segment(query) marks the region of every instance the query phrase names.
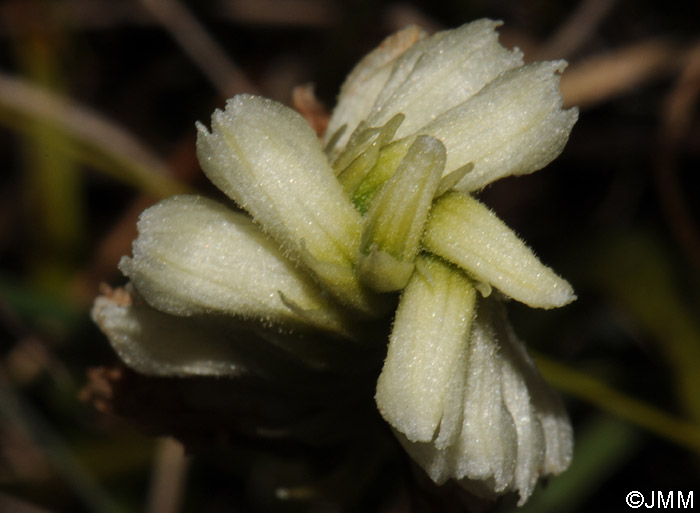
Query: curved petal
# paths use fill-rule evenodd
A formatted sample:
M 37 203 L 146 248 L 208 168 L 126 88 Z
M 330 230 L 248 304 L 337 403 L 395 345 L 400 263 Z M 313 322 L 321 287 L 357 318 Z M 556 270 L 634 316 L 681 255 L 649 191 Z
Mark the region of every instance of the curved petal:
M 347 77 L 341 88 L 336 106 L 329 121 L 324 140 L 326 145 L 341 127 L 346 126 L 345 131 L 335 144 L 338 149 L 343 148 L 361 121 L 365 119 L 390 76 L 397 58 L 419 41 L 426 37 L 426 32 L 416 26 L 410 26 L 387 37 L 380 45 L 361 60 Z
M 419 250 L 419 244 L 435 193 L 439 185 L 445 160 L 445 148 L 437 139 L 423 136 L 417 138 L 394 174 L 382 187 L 372 201 L 371 206 L 366 216 L 366 224 L 361 247 L 363 254 L 360 258 L 359 268 L 363 282 L 376 291 L 385 292 L 403 289 L 410 278 L 414 260 Z
M 567 141 L 571 130 L 578 117 L 577 109 L 562 110 L 562 100 L 559 88 L 559 74 L 565 67 L 565 61 L 539 62 L 504 72 L 469 100 L 449 110 L 416 132 L 431 135 L 442 141 L 447 150 L 446 174 L 470 162 L 474 163 L 474 169 L 465 175 L 455 188 L 467 192 L 476 190 L 504 176 L 527 174 L 542 168 L 559 155 Z
M 217 313 L 295 326 L 310 324 L 340 333 L 344 332 L 344 320 L 333 303 L 312 279 L 285 257 L 277 247 L 247 216 L 237 213 L 218 203 L 199 196 L 176 196 L 163 201 L 143 212 L 138 223 L 139 235 L 133 244 L 133 258 L 123 257 L 119 267 L 149 304 L 166 313 L 183 316 L 205 313 Z M 297 313 L 304 310 L 318 313 L 313 316 L 304 316 Z M 288 307 L 291 302 L 296 308 Z
M 560 399 L 544 380 L 526 350 L 525 345 L 516 335 L 506 317 L 505 310 L 502 305 L 492 304 L 493 324 L 504 355 L 502 370 L 503 389 L 507 408 L 515 419 L 518 438 L 518 453 L 514 484 L 520 495 L 519 505 L 523 505 L 534 489 L 539 475 L 559 474 L 568 468 L 571 461 L 573 448 L 573 431 L 566 412 Z
M 444 415 L 452 419 L 462 419 L 456 434 L 442 439 L 448 442 L 441 444 L 441 433 L 435 440 L 413 441 L 399 431 L 397 437 L 407 451 L 435 482 L 440 484 L 450 479 L 456 479 L 462 487 L 480 496 L 492 499 L 501 494 L 518 491 L 521 505 L 528 498 L 540 476 L 563 471 L 569 464 L 572 444 L 571 427 L 559 400 L 542 379 L 526 353 L 523 344 L 515 336 L 499 305 L 494 300 L 480 300 L 467 344 L 462 345 L 462 356 L 455 359 L 464 363 L 461 375 L 452 372 L 443 404 Z M 447 401 L 458 400 L 456 405 Z
M 387 357 L 377 384 L 376 401 L 382 416 L 398 431 L 412 441 L 430 442 L 441 424 L 445 407 L 445 397 L 453 387 L 450 381 L 454 368 L 459 366 L 461 350 L 467 343 L 476 301 L 476 292 L 469 279 L 457 269 L 434 257 L 419 257 L 415 272 L 402 294 L 389 344 Z
M 509 50 L 500 45 L 495 28 L 501 23 L 488 19 L 481 19 L 455 29 L 438 33 L 414 46 L 397 60 L 392 74 L 367 119 L 368 126 L 380 126 L 397 113 L 404 113 L 406 117 L 395 137 L 402 137 L 412 133 L 447 110 L 466 101 L 502 72 L 522 65 L 522 53 L 518 50 Z
M 290 256 L 304 262 L 334 294 L 346 302 L 366 311 L 370 310 L 366 293 L 354 277 L 352 270 L 359 246 L 361 231 L 361 219 L 339 184 L 314 132 L 302 117 L 291 109 L 271 100 L 248 95 L 238 95 L 227 102 L 226 111 L 216 111 L 212 117 L 212 133 L 198 123 L 197 151 L 201 166 L 212 182 L 249 212 L 260 226 L 277 241 Z
M 480 202 L 467 194 L 452 192 L 442 196 L 435 202 L 423 236 L 423 245 L 432 252 L 460 266 L 479 281 L 485 282 L 497 288 L 507 295 L 532 307 L 551 308 L 563 306 L 575 299 L 572 287 L 549 268 L 543 265 L 530 249 L 492 212 Z
M 118 355 L 133 370 L 146 375 L 175 376 L 205 375 L 210 376 L 239 376 L 247 374 L 250 370 L 239 348 L 220 332 L 215 331 L 208 325 L 189 318 L 171 316 L 158 311 L 145 303 L 132 303 L 131 296 L 121 291 L 120 297 L 101 296 L 96 299 L 91 314 L 93 319 L 107 336 Z

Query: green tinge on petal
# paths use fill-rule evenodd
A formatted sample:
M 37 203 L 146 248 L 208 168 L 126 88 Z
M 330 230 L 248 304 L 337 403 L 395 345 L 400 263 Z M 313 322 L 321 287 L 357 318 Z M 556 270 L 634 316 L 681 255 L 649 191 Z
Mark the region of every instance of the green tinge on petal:
M 339 156 L 333 164 L 334 169 L 338 172 L 338 178 L 347 195 L 352 198 L 357 188 L 376 164 L 380 151 L 384 147 L 392 140 L 397 129 L 404 119 L 403 114 L 398 114 L 381 127 L 374 127 L 362 130 L 352 137 L 346 149 Z
M 366 216 L 366 225 L 361 244 L 361 250 L 364 256 L 360 268 L 362 281 L 376 290 L 386 292 L 403 288 L 409 279 L 406 267 L 411 265 L 419 250 L 419 244 L 433 199 L 440 182 L 445 161 L 445 147 L 434 138 L 423 136 L 415 139 L 394 175 L 383 186 L 374 199 Z M 378 254 L 394 258 L 396 265 L 391 266 L 392 258 L 378 258 Z M 384 275 L 387 279 L 376 281 Z
M 239 95 L 228 101 L 225 111 L 216 111 L 212 117 L 212 133 L 198 123 L 197 149 L 201 166 L 212 182 L 249 212 L 264 231 L 273 237 L 291 257 L 300 260 L 313 269 L 314 263 L 327 264 L 351 269 L 355 262 L 361 234 L 361 218 L 339 184 L 314 132 L 302 117 L 291 109 L 271 100 L 248 95 Z M 369 307 L 363 301 L 363 294 L 358 283 L 352 283 L 349 288 L 336 289 L 333 283 L 324 283 L 335 296 L 358 309 L 368 311 Z M 323 273 L 317 272 L 318 277 L 323 281 Z M 302 259 L 302 253 L 311 257 Z
M 428 250 L 460 266 L 477 280 L 489 283 L 507 295 L 532 307 L 551 308 L 563 306 L 575 299 L 571 286 L 547 267 L 543 265 L 530 249 L 491 211 L 477 200 L 464 193 L 452 192 L 442 196 L 435 202 L 424 233 L 423 244 Z
M 499 44 L 495 29 L 500 23 L 492 20 L 481 19 L 455 29 L 436 34 L 416 44 L 397 60 L 392 73 L 367 119 L 370 125 L 381 124 L 398 112 L 406 114 L 406 121 L 399 129 L 396 137 L 403 137 L 414 132 L 437 116 L 451 108 L 464 102 L 502 72 L 522 65 L 522 53 L 518 50 L 511 51 Z
M 382 416 L 398 431 L 404 434 L 409 440 L 427 442 L 433 439 L 443 416 L 446 396 L 450 390 L 448 383 L 461 350 L 467 343 L 477 295 L 469 279 L 460 271 L 433 257 L 419 257 L 415 272 L 402 294 L 389 344 L 387 357 L 377 385 L 376 401 Z
M 368 254 L 361 255 L 358 262 L 357 271 L 363 283 L 376 292 L 391 292 L 403 289 L 412 275 L 414 268 L 414 263 L 411 261 L 405 261 L 398 259 L 389 253 L 379 250 L 376 245 L 372 245 Z
M 415 139 L 415 138 L 405 138 L 391 143 L 383 147 L 380 151 L 374 166 L 365 176 L 361 183 L 356 187 L 352 199 L 353 204 L 361 213 L 366 213 L 375 195 L 386 181 L 393 176 L 403 159 L 406 155 L 409 148 Z
M 329 122 L 324 143 L 328 142 L 343 125 L 347 126 L 345 132 L 339 137 L 336 147 L 343 148 L 361 121 L 366 118 L 392 71 L 394 63 L 397 58 L 426 36 L 425 32 L 417 26 L 410 26 L 386 38 L 379 46 L 360 61 L 346 79 L 339 94 L 337 105 Z
M 189 316 L 204 313 L 218 313 L 243 318 L 254 318 L 270 323 L 298 326 L 309 324 L 309 318 L 300 317 L 281 300 L 280 293 L 300 308 L 320 312 L 314 319 L 314 326 L 339 333 L 345 333 L 345 320 L 336 305 L 324 293 L 311 277 L 298 268 L 282 254 L 278 247 L 247 216 L 237 213 L 218 203 L 199 196 L 176 196 L 161 202 L 142 213 L 138 223 L 139 235 L 133 244 L 133 258 L 122 258 L 120 268 L 147 302 L 164 312 L 181 316 Z
M 562 99 L 559 90 L 559 74 L 565 67 L 565 61 L 535 63 L 505 72 L 487 85 L 477 94 L 465 102 L 449 110 L 416 132 L 431 135 L 441 140 L 447 149 L 446 174 L 470 162 L 474 163 L 474 169 L 461 180 L 455 188 L 465 192 L 474 191 L 504 176 L 527 174 L 542 168 L 559 155 L 567 141 L 571 130 L 578 117 L 578 109 L 562 110 Z

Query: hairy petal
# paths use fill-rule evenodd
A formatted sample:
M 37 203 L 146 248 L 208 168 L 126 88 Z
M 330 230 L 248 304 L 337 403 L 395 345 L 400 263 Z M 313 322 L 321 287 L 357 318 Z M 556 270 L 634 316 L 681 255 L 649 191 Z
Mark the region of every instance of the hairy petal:
M 212 117 L 212 133 L 198 123 L 198 156 L 203 169 L 212 182 L 251 214 L 257 223 L 281 245 L 293 258 L 302 260 L 340 300 L 367 312 L 371 311 L 369 298 L 354 276 L 352 270 L 359 246 L 361 231 L 361 219 L 339 184 L 314 132 L 300 115 L 291 109 L 271 100 L 248 95 L 238 95 L 227 102 L 226 111 L 216 111 Z
M 452 192 L 440 197 L 435 203 L 424 232 L 423 243 L 428 250 L 460 266 L 479 281 L 485 282 L 497 288 L 507 295 L 532 307 L 551 308 L 563 306 L 575 299 L 571 286 L 547 267 L 543 265 L 530 249 L 492 212 L 480 202 L 467 194 Z
M 374 50 L 364 57 L 347 77 L 342 87 L 325 135 L 324 143 L 328 143 L 341 127 L 346 126 L 345 130 L 341 137 L 336 141 L 336 147 L 342 148 L 358 126 L 366 117 L 388 79 L 391 74 L 396 59 L 417 42 L 426 37 L 426 32 L 416 26 L 410 26 L 389 36 Z
M 359 268 L 362 280 L 373 289 L 382 292 L 400 290 L 406 285 L 413 269 L 413 262 L 419 250 L 419 244 L 434 196 L 439 185 L 445 160 L 445 148 L 437 139 L 423 136 L 416 139 L 392 178 L 385 183 L 375 198 L 366 216 L 366 224 L 361 247 L 363 255 L 360 259 Z
M 405 114 L 406 118 L 396 134 L 398 138 L 414 132 L 447 110 L 466 101 L 502 72 L 522 65 L 522 53 L 517 50 L 511 51 L 499 44 L 495 28 L 501 23 L 488 19 L 481 19 L 455 29 L 438 33 L 414 46 L 397 60 L 392 74 L 367 120 L 368 125 L 381 125 L 398 112 Z
M 564 61 L 534 63 L 504 72 L 467 101 L 449 110 L 427 125 L 419 129 L 417 133 L 431 135 L 441 140 L 447 149 L 446 174 L 471 162 L 475 168 L 465 176 L 454 188 L 467 192 L 476 190 L 504 176 L 527 174 L 542 168 L 559 155 L 567 141 L 571 130 L 578 117 L 577 109 L 562 110 L 562 100 L 559 88 L 559 74 L 565 67 Z
M 450 479 L 456 479 L 460 486 L 480 496 L 493 498 L 504 493 L 519 491 L 521 505 L 530 496 L 539 476 L 563 472 L 570 462 L 572 442 L 571 426 L 559 400 L 542 379 L 526 353 L 523 345 L 513 333 L 500 305 L 491 299 L 480 300 L 468 343 L 463 345 L 457 361 L 464 361 L 463 375 L 452 373 L 443 405 L 445 417 L 462 419 L 456 435 L 425 441 L 410 440 L 405 434 L 397 431 L 397 437 L 407 451 L 435 482 L 440 484 Z M 550 456 L 555 465 L 546 463 Z M 452 400 L 460 401 L 457 405 L 451 404 Z
M 249 372 L 249 368 L 238 347 L 231 339 L 229 335 L 213 329 L 207 324 L 194 319 L 167 315 L 151 307 L 144 302 L 128 303 L 104 296 L 99 296 L 96 300 L 92 310 L 92 317 L 109 339 L 113 347 L 122 360 L 132 369 L 145 375 L 174 376 L 206 375 L 211 376 L 241 376 Z
M 198 196 L 174 196 L 142 212 L 138 223 L 139 235 L 133 244 L 133 258 L 123 257 L 120 268 L 148 303 L 164 312 L 181 316 L 189 316 L 204 313 L 217 313 L 242 318 L 253 318 L 270 323 L 301 327 L 307 324 L 340 333 L 344 332 L 344 320 L 338 309 L 313 279 L 288 260 L 277 247 L 248 217 L 214 201 Z M 303 311 L 318 313 L 304 316 Z
M 428 442 L 432 440 L 441 421 L 445 407 L 445 398 L 453 388 L 449 381 L 460 361 L 458 357 L 462 347 L 466 344 L 475 307 L 476 292 L 468 278 L 458 270 L 434 257 L 419 257 L 415 273 L 402 294 L 389 344 L 387 357 L 377 385 L 376 401 L 381 414 L 394 428 L 410 440 Z

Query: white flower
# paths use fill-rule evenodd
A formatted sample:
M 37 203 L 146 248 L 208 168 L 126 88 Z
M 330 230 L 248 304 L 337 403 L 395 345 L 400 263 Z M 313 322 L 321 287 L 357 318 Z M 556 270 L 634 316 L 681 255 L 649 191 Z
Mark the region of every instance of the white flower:
M 197 153 L 205 174 L 249 216 L 199 196 L 179 196 L 164 201 L 141 214 L 132 258 L 124 258 L 119 267 L 131 281 L 133 303 L 98 297 L 92 313 L 125 363 L 146 374 L 256 376 L 290 383 L 297 374 L 284 358 L 318 369 L 345 367 L 365 371 L 378 363 L 371 356 L 386 344 L 384 338 L 399 291 L 400 298 L 376 395 L 378 408 L 412 458 L 439 484 L 452 478 L 476 494 L 490 496 L 518 490 L 524 503 L 541 475 L 563 472 L 571 459 L 572 433 L 565 413 L 513 333 L 492 290 L 536 308 L 557 308 L 575 299 L 570 285 L 538 260 L 531 250 L 471 193 L 501 177 L 539 170 L 560 153 L 577 118 L 577 110 L 562 110 L 558 84 L 563 61 L 523 65 L 521 52 L 504 49 L 497 41 L 496 21 L 482 20 L 430 36 L 413 26 L 392 36 L 360 62 L 344 84 L 323 145 L 300 114 L 274 101 L 249 95 L 236 96 L 212 116 L 211 132 L 198 123 Z

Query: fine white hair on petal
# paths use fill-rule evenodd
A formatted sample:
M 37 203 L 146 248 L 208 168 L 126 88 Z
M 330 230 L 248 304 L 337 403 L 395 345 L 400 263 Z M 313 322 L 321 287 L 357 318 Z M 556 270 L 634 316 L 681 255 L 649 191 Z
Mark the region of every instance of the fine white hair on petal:
M 573 452 L 573 430 L 564 406 L 560 398 L 549 386 L 539 372 L 532 359 L 527 353 L 525 345 L 516 335 L 507 319 L 504 307 L 500 305 L 493 305 L 494 324 L 498 330 L 499 339 L 503 341 L 504 350 L 511 353 L 513 357 L 512 361 L 518 364 L 517 370 L 524 380 L 530 394 L 530 400 L 534 409 L 537 420 L 541 426 L 544 439 L 545 453 L 542 463 L 542 473 L 556 475 L 567 469 L 571 463 Z M 521 503 L 526 497 L 522 498 L 522 487 L 521 490 Z
M 174 196 L 142 212 L 138 223 L 139 235 L 133 244 L 133 258 L 123 257 L 120 268 L 147 302 L 164 312 L 181 316 L 187 316 L 204 313 L 219 313 L 241 318 L 253 318 L 267 322 L 302 326 L 309 320 L 298 315 L 283 302 L 282 294 L 300 308 L 324 313 L 323 317 L 318 317 L 316 327 L 342 332 L 342 317 L 312 278 L 283 256 L 277 245 L 264 234 L 248 217 L 214 201 L 198 196 Z
M 564 61 L 534 63 L 504 72 L 488 84 L 478 93 L 468 100 L 444 113 L 432 122 L 417 130 L 417 133 L 431 135 L 441 140 L 447 149 L 446 174 L 470 162 L 474 164 L 474 169 L 465 175 L 455 188 L 466 192 L 474 191 L 504 176 L 527 174 L 542 168 L 559 155 L 568 139 L 571 130 L 578 117 L 578 109 L 562 110 L 562 100 L 559 88 L 559 73 L 563 71 L 566 65 Z
M 519 491 L 521 505 L 530 497 L 539 476 L 561 473 L 569 465 L 572 443 L 571 426 L 558 398 L 548 387 L 535 368 L 522 343 L 515 336 L 500 305 L 491 299 L 480 300 L 468 340 L 461 347 L 457 362 L 465 362 L 454 366 L 455 370 L 461 367 L 462 375 L 452 373 L 447 387 L 449 391 L 440 405 L 444 412 L 442 424 L 461 419 L 456 436 L 438 437 L 428 441 L 412 441 L 397 425 L 393 424 L 398 439 L 412 457 L 436 483 L 441 484 L 450 479 L 457 480 L 461 487 L 486 498 L 493 498 L 504 493 Z M 449 402 L 459 401 L 457 405 Z
M 498 42 L 498 35 L 495 29 L 501 23 L 487 19 L 481 19 L 453 30 L 438 33 L 414 46 L 397 60 L 392 75 L 384 88 L 367 120 L 369 126 L 381 125 L 398 112 L 403 113 L 407 117 L 398 130 L 396 137 L 409 135 L 447 110 L 466 101 L 502 72 L 523 65 L 522 54 L 517 50 L 508 50 Z
M 455 448 L 459 456 L 456 470 L 458 479 L 480 480 L 488 482 L 496 493 L 501 493 L 507 490 L 514 476 L 517 459 L 517 433 L 514 422 L 520 419 L 514 419 L 508 410 L 503 395 L 500 370 L 502 354 L 494 337 L 493 326 L 477 314 L 469 340 L 467 365 L 468 373 L 465 384 L 464 408 L 462 433 Z
M 362 120 L 366 118 L 392 72 L 396 59 L 419 41 L 426 37 L 425 31 L 416 26 L 410 26 L 387 37 L 378 47 L 363 58 L 355 67 L 346 79 L 341 89 L 336 106 L 329 121 L 324 140 L 324 145 L 328 143 L 338 130 L 345 125 L 345 131 L 335 144 L 338 149 L 344 147 L 350 137 Z
M 359 270 L 362 279 L 369 287 L 381 292 L 399 290 L 404 288 L 411 274 L 423 231 L 435 193 L 439 185 L 445 160 L 445 150 L 443 145 L 434 138 L 423 136 L 416 139 L 394 174 L 383 186 L 372 202 L 365 218 L 365 229 L 361 246 L 362 251 L 370 255 L 361 257 Z M 378 258 L 381 253 L 385 258 Z
M 345 262 L 354 257 L 359 240 L 361 226 L 360 217 L 346 197 L 333 172 L 314 132 L 300 114 L 281 104 L 265 98 L 248 95 L 239 95 L 227 101 L 225 111 L 216 111 L 212 117 L 212 133 L 208 132 L 203 125 L 198 124 L 197 150 L 200 162 L 207 177 L 225 193 L 250 213 L 259 224 L 286 249 L 300 253 L 302 241 L 313 256 L 322 260 L 336 263 Z
M 358 252 L 362 226 L 361 218 L 338 182 L 315 133 L 299 114 L 286 106 L 268 99 L 247 95 L 238 95 L 227 102 L 225 111 L 216 111 L 212 117 L 212 133 L 198 123 L 197 151 L 201 166 L 210 180 L 251 214 L 256 222 L 281 245 L 291 258 L 303 262 L 332 293 L 343 302 L 368 315 L 373 314 L 372 297 L 360 284 L 352 270 Z
M 429 442 L 433 439 L 443 416 L 445 395 L 452 389 L 449 380 L 453 373 L 453 367 L 459 363 L 458 355 L 468 336 L 476 299 L 476 292 L 469 280 L 463 273 L 436 258 L 419 257 L 417 268 L 402 295 L 390 339 L 387 357 L 377 385 L 376 401 L 381 414 L 394 428 L 402 433 L 411 441 Z
M 488 208 L 470 195 L 453 191 L 442 196 L 435 202 L 423 236 L 423 244 L 426 249 L 460 266 L 478 281 L 485 282 L 497 288 L 505 294 L 532 307 L 547 308 L 560 307 L 574 300 L 573 290 L 569 283 L 555 274 L 551 269 L 543 265 L 531 250 Z

